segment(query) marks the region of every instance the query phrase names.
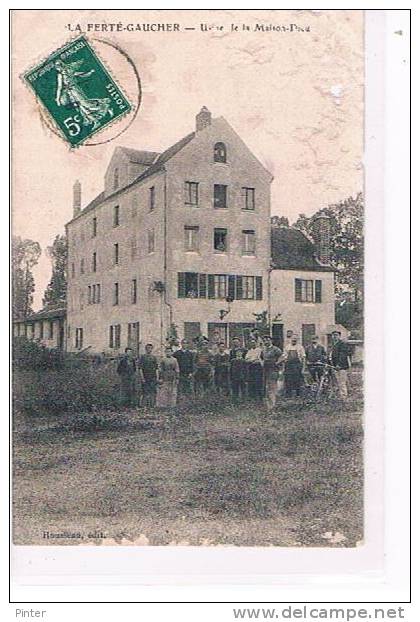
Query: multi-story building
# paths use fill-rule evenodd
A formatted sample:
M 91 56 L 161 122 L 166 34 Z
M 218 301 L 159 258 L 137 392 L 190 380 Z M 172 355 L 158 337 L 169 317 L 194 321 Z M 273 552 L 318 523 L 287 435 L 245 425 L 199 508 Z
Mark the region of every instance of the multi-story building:
M 272 177 L 223 117 L 214 119 L 204 106 L 197 116 L 194 131 L 161 154 L 117 147 L 106 171 L 103 191 L 81 211 L 80 185 L 76 184 L 74 190 L 74 218 L 66 225 L 68 244 L 67 349 L 71 351 L 88 348 L 93 352 L 123 350 L 128 344 L 135 349 L 148 342 L 161 346 L 175 325 L 178 336 L 191 339 L 201 333 L 212 339 L 228 340 L 255 324 L 256 316 L 269 308 L 268 296 L 271 249 L 270 220 L 270 186 Z

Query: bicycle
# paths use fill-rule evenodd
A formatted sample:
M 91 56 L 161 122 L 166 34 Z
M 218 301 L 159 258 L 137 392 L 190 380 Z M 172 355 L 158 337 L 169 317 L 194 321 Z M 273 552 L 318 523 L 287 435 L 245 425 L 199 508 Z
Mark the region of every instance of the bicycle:
M 319 368 L 322 368 L 322 372 L 316 383 L 314 387 L 315 399 L 316 401 L 320 399 L 321 395 L 327 398 L 332 398 L 335 394 L 334 375 L 335 367 L 328 363 L 318 362 L 313 365 Z

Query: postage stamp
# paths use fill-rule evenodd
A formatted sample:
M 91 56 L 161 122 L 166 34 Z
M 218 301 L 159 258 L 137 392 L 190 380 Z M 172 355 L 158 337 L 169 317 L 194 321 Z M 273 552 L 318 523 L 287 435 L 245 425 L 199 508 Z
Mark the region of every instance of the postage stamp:
M 23 75 L 24 81 L 28 84 L 44 107 L 64 138 L 72 148 L 79 146 L 89 138 L 120 118 L 126 115 L 132 110 L 132 106 L 122 90 L 98 56 L 86 37 L 82 35 L 61 47 Z

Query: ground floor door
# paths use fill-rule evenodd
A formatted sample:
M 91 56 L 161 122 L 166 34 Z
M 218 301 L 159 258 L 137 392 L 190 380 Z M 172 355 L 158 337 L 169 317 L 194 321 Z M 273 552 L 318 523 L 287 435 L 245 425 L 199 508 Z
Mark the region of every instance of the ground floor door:
M 128 323 L 127 342 L 127 346 L 133 350 L 135 356 L 139 356 L 140 336 L 140 322 Z
M 310 345 L 312 338 L 316 333 L 316 328 L 315 324 L 302 324 L 302 344 L 305 348 Z
M 280 323 L 273 323 L 272 328 L 272 334 L 273 344 L 283 350 L 284 346 L 284 325 Z
M 201 327 L 200 322 L 184 322 L 184 337 L 189 343 L 190 347 L 194 346 L 196 342 L 200 336 L 201 332 Z

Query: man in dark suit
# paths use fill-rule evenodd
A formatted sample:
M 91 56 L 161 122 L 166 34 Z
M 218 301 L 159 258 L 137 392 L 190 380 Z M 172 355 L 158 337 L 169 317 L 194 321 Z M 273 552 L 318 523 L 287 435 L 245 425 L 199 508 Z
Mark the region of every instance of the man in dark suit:
M 123 406 L 129 407 L 134 405 L 135 401 L 135 385 L 136 363 L 133 354 L 133 350 L 128 347 L 125 350 L 124 355 L 120 358 L 119 363 L 117 368 L 117 372 L 120 378 L 120 386 L 121 402 Z

